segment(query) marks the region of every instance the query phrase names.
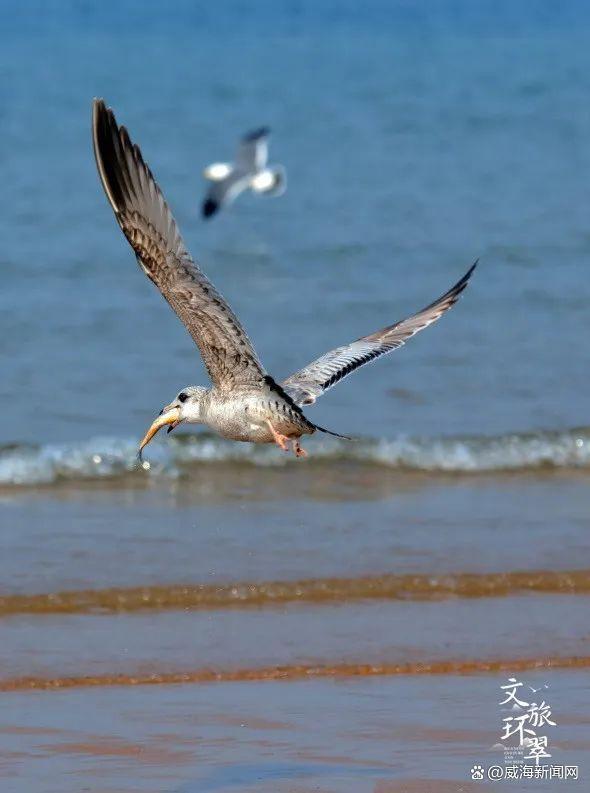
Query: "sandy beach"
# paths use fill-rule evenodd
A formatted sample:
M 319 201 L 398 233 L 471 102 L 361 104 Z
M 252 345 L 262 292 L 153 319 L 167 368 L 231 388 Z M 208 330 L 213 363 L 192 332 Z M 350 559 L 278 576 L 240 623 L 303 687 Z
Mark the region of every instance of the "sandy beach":
M 182 480 L 123 479 L 114 489 L 101 482 L 3 491 L 3 510 L 9 514 L 0 569 L 5 591 L 0 598 L 0 691 L 4 704 L 0 773 L 15 792 L 32 790 L 49 772 L 61 781 L 42 790 L 161 791 L 374 791 L 378 793 L 471 790 L 470 768 L 493 763 L 501 721 L 497 706 L 499 686 L 514 673 L 532 686 L 548 684 L 560 727 L 555 752 L 560 764 L 587 764 L 590 647 L 587 634 L 590 570 L 579 566 L 589 542 L 581 517 L 589 507 L 584 477 L 573 471 L 456 477 L 401 473 L 341 464 L 318 476 L 318 465 L 269 470 L 264 489 L 255 486 L 253 466 L 187 468 Z M 524 503 L 536 504 L 535 513 L 523 518 Z M 331 521 L 335 508 L 342 517 L 337 526 Z M 561 536 L 548 529 L 559 521 Z

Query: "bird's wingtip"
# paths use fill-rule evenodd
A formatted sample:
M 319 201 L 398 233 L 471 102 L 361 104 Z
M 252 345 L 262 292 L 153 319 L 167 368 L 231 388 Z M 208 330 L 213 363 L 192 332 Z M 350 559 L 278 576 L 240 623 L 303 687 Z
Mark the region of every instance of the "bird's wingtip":
M 479 260 L 475 260 L 475 261 L 469 268 L 462 280 L 466 284 L 468 283 L 476 268 Z
M 208 218 L 212 216 L 217 212 L 219 207 L 218 203 L 210 199 L 206 199 L 202 205 L 202 215 L 204 218 Z
M 100 115 L 108 113 L 109 109 L 104 99 L 100 97 L 94 97 L 92 101 L 92 113 L 93 121 L 96 125 L 97 120 Z
M 457 288 L 461 291 L 466 287 L 479 263 L 479 258 L 477 258 L 469 268 L 465 275 L 460 279 L 455 288 Z
M 243 135 L 242 140 L 244 142 L 252 142 L 260 139 L 269 136 L 271 132 L 271 128 L 268 126 L 262 126 L 258 128 L 250 131 Z
M 350 441 L 354 439 L 349 436 L 338 433 L 327 429 L 319 425 L 315 424 L 315 429 L 323 433 L 345 440 Z

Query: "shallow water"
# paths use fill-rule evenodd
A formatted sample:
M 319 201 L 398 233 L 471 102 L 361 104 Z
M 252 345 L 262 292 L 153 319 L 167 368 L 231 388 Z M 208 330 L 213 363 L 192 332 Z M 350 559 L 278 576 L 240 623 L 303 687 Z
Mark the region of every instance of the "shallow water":
M 469 769 L 476 763 L 487 765 L 496 760 L 494 704 L 502 677 L 480 676 L 361 679 L 336 683 L 332 681 L 220 683 L 206 685 L 27 693 L 25 710 L 21 694 L 3 694 L 3 765 L 10 789 L 17 793 L 40 789 L 68 793 L 85 789 L 122 793 L 173 791 L 179 793 L 249 791 L 288 793 L 332 792 L 353 793 L 471 793 L 476 790 L 554 790 L 557 781 L 492 785 L 469 781 Z M 552 682 L 564 698 L 577 703 L 576 711 L 563 710 L 559 762 L 576 763 L 588 756 L 588 709 L 590 697 L 586 672 L 564 672 L 552 671 Z M 529 678 L 533 686 L 544 681 L 543 673 L 535 672 Z M 28 768 L 29 788 L 20 781 Z M 559 783 L 564 790 L 578 788 L 570 783 Z M 60 788 L 47 783 L 48 779 L 59 779 Z M 581 721 L 576 714 L 581 709 L 587 714 Z M 92 724 L 86 717 L 91 708 Z
M 141 5 L 125 0 L 93 6 L 69 2 L 9 9 L 0 31 L 0 273 L 0 403 L 6 418 L 0 425 L 0 786 L 11 793 L 126 793 L 220 791 L 445 793 L 499 788 L 469 780 L 473 764 L 492 765 L 501 727 L 497 688 L 512 674 L 547 689 L 557 720 L 553 762 L 579 765 L 581 782 L 559 782 L 561 789 L 585 789 L 590 768 L 588 717 L 590 554 L 588 371 L 588 225 L 590 14 L 583 2 L 411 4 L 399 2 L 296 4 Z M 318 423 L 356 438 L 352 443 L 314 436 L 306 461 L 292 461 L 275 449 L 225 443 L 203 432 L 156 439 L 138 467 L 136 443 L 155 414 L 187 382 L 205 383 L 205 374 L 189 337 L 135 264 L 98 184 L 88 135 L 91 97 L 104 96 L 143 148 L 196 258 L 237 310 L 272 375 L 284 376 L 328 349 L 403 317 L 440 295 L 480 257 L 471 285 L 454 310 L 395 354 L 352 376 L 308 411 Z M 289 190 L 277 201 L 246 196 L 208 225 L 198 219 L 203 164 L 230 156 L 238 134 L 263 122 L 272 125 L 271 157 L 289 171 Z M 554 783 L 534 782 L 510 790 L 553 789 Z
M 100 791 L 202 790 L 371 791 L 378 793 L 469 790 L 471 765 L 494 765 L 501 726 L 497 692 L 510 675 L 546 684 L 559 726 L 552 762 L 577 764 L 582 775 L 588 767 L 587 669 L 590 665 L 588 626 L 588 490 L 583 472 L 573 470 L 457 476 L 416 474 L 342 462 L 331 465 L 189 467 L 181 479 L 138 477 L 5 490 L 2 503 L 6 521 L 0 570 L 5 590 L 0 602 L 0 696 L 4 703 L 0 771 L 16 792 L 34 790 L 49 766 L 57 776 L 68 771 L 62 791 L 77 791 L 84 780 Z M 92 718 L 92 728 L 80 722 L 79 707 Z

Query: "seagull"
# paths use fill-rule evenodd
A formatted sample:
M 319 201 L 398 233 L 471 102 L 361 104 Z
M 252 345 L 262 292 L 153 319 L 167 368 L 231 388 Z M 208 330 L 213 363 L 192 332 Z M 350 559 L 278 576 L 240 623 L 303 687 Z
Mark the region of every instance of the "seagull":
M 215 214 L 221 207 L 234 201 L 240 193 L 249 188 L 257 193 L 274 196 L 278 196 L 284 193 L 286 188 L 286 172 L 283 166 L 277 165 L 267 168 L 268 154 L 268 140 L 271 130 L 267 127 L 262 127 L 245 135 L 241 140 L 237 151 L 235 163 L 214 163 L 204 170 L 203 177 L 211 183 L 202 205 L 202 214 L 205 219 Z
M 297 457 L 307 456 L 300 444 L 300 437 L 318 432 L 348 438 L 314 423 L 304 415 L 303 408 L 314 403 L 318 397 L 361 366 L 403 345 L 408 339 L 437 320 L 454 304 L 467 285 L 477 263 L 447 292 L 424 309 L 410 317 L 327 353 L 281 382 L 266 372 L 237 316 L 188 252 L 172 214 L 137 145 L 133 144 L 125 127 L 119 126 L 112 110 L 102 100 L 96 99 L 93 105 L 92 129 L 94 150 L 99 176 L 118 223 L 134 251 L 141 268 L 158 289 L 185 326 L 198 347 L 213 387 L 193 385 L 183 388 L 173 400 L 161 410 L 140 443 L 139 454 L 161 428 L 167 426 L 169 432 L 183 422 L 206 425 L 223 437 L 231 440 L 264 444 L 274 443 L 286 451 L 292 450 Z

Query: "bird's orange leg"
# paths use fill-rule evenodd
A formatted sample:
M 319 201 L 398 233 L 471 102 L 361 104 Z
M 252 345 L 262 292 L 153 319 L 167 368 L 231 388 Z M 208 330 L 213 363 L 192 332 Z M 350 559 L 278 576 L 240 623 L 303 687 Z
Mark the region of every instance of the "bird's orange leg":
M 298 439 L 292 439 L 292 447 L 295 454 L 297 458 L 303 457 L 307 457 L 307 452 L 301 447 Z
M 277 432 L 269 419 L 266 419 L 266 422 L 272 434 L 275 443 L 284 451 L 289 451 L 288 444 L 289 439 L 288 437 Z

